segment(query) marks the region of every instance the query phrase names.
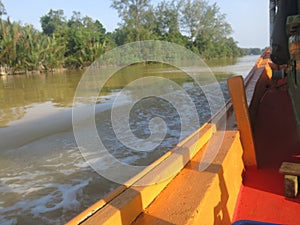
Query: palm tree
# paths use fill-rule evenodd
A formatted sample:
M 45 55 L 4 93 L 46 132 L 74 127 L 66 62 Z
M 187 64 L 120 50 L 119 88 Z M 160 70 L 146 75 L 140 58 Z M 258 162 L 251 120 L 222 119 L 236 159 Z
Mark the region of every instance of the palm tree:
M 21 35 L 20 28 L 21 28 L 20 24 L 15 22 L 13 23 L 10 22 L 9 17 L 7 21 L 0 21 L 2 22 L 1 31 L 1 41 L 2 41 L 1 45 L 0 60 L 4 65 L 8 65 L 12 71 L 9 72 L 14 73 L 15 70 L 20 64 L 18 57 L 17 50 L 17 45 Z

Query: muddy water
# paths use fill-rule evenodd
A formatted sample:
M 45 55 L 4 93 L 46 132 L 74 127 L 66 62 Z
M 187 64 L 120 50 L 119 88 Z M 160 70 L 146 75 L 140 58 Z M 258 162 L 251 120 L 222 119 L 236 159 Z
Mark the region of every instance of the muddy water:
M 82 75 L 82 72 L 70 72 L 63 74 L 56 74 L 1 77 L 0 84 L 0 224 L 63 224 L 107 193 L 119 185 L 101 176 L 92 169 L 82 156 L 77 146 L 72 129 L 72 107 L 75 90 Z M 150 132 L 148 125 L 151 119 L 158 116 L 165 121 L 167 134 L 164 139 L 154 151 L 133 151 L 125 146 L 117 139 L 111 123 L 111 107 L 120 90 L 132 81 L 147 75 L 164 77 L 175 82 L 187 92 L 195 105 L 199 118 L 199 126 L 210 118 L 210 109 L 204 94 L 187 75 L 171 67 L 164 65 L 152 65 L 137 65 L 124 69 L 108 81 L 98 97 L 96 109 L 96 121 L 98 133 L 109 152 L 121 162 L 132 165 L 147 165 L 170 149 L 179 142 L 181 133 L 180 118 L 176 109 L 160 99 L 145 99 L 134 107 L 131 114 L 130 127 L 133 134 L 140 138 L 147 138 Z M 254 56 L 247 56 L 237 60 L 230 65 L 220 66 L 210 65 L 212 70 L 219 81 L 225 97 L 228 98 L 225 81 L 229 77 L 233 75 L 241 75 L 246 76 L 258 57 Z M 189 115 L 188 110 L 184 114 Z

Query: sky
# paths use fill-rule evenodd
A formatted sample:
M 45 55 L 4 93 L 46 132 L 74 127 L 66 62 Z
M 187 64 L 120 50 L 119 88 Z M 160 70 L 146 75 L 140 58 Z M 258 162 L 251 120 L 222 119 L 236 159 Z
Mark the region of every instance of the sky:
M 66 17 L 70 18 L 73 11 L 80 11 L 82 16 L 87 15 L 95 20 L 98 19 L 103 24 L 107 31 L 112 31 L 117 28 L 120 21 L 116 10 L 110 7 L 111 3 L 111 0 L 21 0 L 1 0 L 5 7 L 7 12 L 12 21 L 20 21 L 24 24 L 33 24 L 37 29 L 41 30 L 40 23 L 40 18 L 48 13 L 50 9 L 56 10 L 63 9 Z M 233 31 L 232 37 L 237 41 L 240 47 L 256 47 L 263 48 L 269 45 L 269 12 L 268 7 L 269 1 L 265 0 L 208 0 L 210 4 L 216 3 L 220 7 L 220 11 L 226 15 L 227 22 L 231 24 Z M 160 0 L 152 0 L 153 4 L 157 4 Z

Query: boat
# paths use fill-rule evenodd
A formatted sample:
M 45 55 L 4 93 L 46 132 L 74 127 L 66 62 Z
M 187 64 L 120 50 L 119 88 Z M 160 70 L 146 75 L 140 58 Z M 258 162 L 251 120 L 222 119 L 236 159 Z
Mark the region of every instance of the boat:
M 300 173 L 300 92 L 299 88 L 300 30 L 300 1 L 270 0 L 271 41 L 270 47 L 261 55 L 245 80 L 240 76 L 231 77 L 228 81 L 228 87 L 232 99 L 225 104 L 226 114 L 217 114 L 213 117 L 226 117 L 227 123 L 220 149 L 213 162 L 203 171 L 199 170 L 199 165 L 204 154 L 214 147 L 214 140 L 219 138 L 222 132 L 217 129 L 219 125 L 209 121 L 170 151 L 149 166 L 131 181 L 131 185 L 123 185 L 90 207 L 67 223 L 68 225 L 81 224 L 86 225 L 93 224 L 131 224 L 135 225 L 146 224 L 197 224 L 204 225 L 219 224 L 223 225 L 232 224 L 238 225 L 273 224 L 300 224 L 300 198 L 298 194 L 298 177 Z M 174 175 L 160 182 L 155 182 L 168 171 L 172 171 Z M 150 181 L 151 185 L 143 186 Z

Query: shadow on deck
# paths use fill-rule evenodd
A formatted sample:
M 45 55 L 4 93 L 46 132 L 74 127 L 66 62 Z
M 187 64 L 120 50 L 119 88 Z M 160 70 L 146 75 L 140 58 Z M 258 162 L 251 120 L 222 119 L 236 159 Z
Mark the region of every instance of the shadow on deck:
M 278 172 L 280 166 L 283 161 L 294 162 L 300 163 L 300 143 L 297 137 L 296 123 L 292 107 L 292 105 L 285 82 L 269 87 L 263 96 L 258 107 L 253 127 L 254 138 L 260 169 L 252 168 L 247 168 L 244 174 L 243 185 L 240 192 L 239 199 L 235 212 L 234 221 L 244 219 L 286 224 L 300 224 L 300 219 L 299 215 L 300 209 L 300 197 L 293 199 L 283 197 L 284 187 L 284 180 L 283 175 Z

